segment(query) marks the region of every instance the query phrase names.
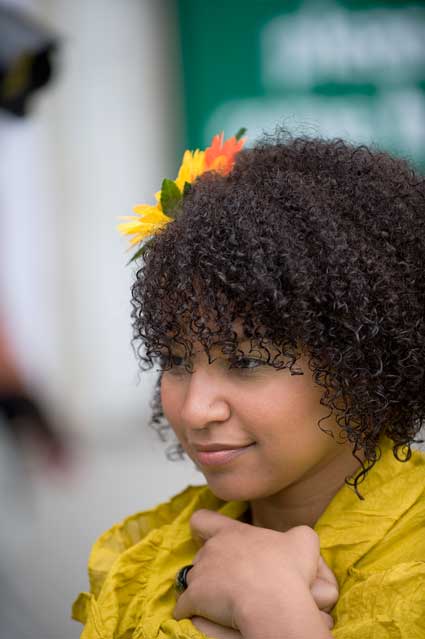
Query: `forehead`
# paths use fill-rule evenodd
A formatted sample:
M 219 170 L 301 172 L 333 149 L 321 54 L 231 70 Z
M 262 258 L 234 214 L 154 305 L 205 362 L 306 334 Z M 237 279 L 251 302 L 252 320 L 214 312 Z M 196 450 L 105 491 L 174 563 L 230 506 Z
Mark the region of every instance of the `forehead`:
M 195 351 L 229 348 L 232 344 L 237 347 L 258 346 L 261 344 L 265 346 L 272 345 L 271 340 L 266 337 L 266 330 L 258 327 L 254 328 L 255 324 L 249 321 L 249 327 L 246 327 L 244 321 L 239 318 L 235 320 L 226 320 L 219 322 L 207 317 L 203 316 L 194 321 L 180 322 L 175 331 L 169 331 L 164 337 L 164 343 L 168 346 L 176 346 L 180 345 Z
M 279 368 L 289 364 L 293 365 L 297 361 L 301 359 L 305 360 L 308 354 L 301 348 L 283 344 L 279 345 L 266 338 L 248 338 L 242 334 L 238 335 L 234 332 L 234 340 L 230 341 L 222 340 L 218 339 L 210 343 L 206 343 L 196 339 L 169 339 L 164 346 L 168 354 L 174 353 L 191 359 L 200 356 L 205 356 L 211 361 L 223 356 L 231 358 L 250 355 L 260 357 Z
M 229 354 L 236 351 L 251 352 L 265 347 L 261 345 L 254 340 L 246 339 L 236 339 L 233 343 L 220 341 L 221 340 L 214 341 L 209 345 L 207 345 L 198 340 L 190 339 L 187 344 L 182 341 L 170 340 L 167 344 L 170 350 L 182 352 L 186 351 L 190 352 L 190 355 L 205 354 Z M 273 347 L 270 343 L 270 351 Z
M 221 353 L 230 356 L 254 351 L 260 352 L 262 356 L 275 358 L 280 356 L 296 361 L 303 351 L 297 339 L 292 339 L 288 336 L 275 336 L 269 327 L 258 321 L 250 312 L 233 315 L 234 310 L 227 305 L 224 316 L 220 317 L 212 310 L 205 307 L 199 308 L 195 318 L 189 313 L 185 315 L 180 315 L 159 340 L 163 349 L 177 351 L 191 358 L 194 353 L 206 352 L 208 355 Z

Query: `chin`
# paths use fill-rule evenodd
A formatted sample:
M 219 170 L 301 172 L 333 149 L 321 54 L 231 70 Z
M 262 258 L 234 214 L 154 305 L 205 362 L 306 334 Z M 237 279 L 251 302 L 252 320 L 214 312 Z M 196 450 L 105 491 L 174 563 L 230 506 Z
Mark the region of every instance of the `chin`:
M 218 498 L 224 501 L 242 501 L 247 502 L 264 497 L 264 494 L 256 488 L 249 486 L 248 482 L 221 481 L 214 478 L 205 477 L 211 492 Z

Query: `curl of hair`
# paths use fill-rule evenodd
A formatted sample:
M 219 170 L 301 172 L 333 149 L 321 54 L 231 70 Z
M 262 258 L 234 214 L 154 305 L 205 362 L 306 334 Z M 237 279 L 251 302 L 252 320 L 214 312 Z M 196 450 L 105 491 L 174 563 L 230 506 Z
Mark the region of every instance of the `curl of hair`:
M 425 182 L 406 162 L 379 151 L 334 140 L 295 137 L 279 131 L 252 148 L 241 152 L 231 173 L 224 177 L 211 171 L 198 178 L 185 198 L 176 220 L 157 234 L 139 269 L 132 290 L 134 344 L 142 370 L 153 367 L 175 341 L 190 355 L 194 339 L 202 343 L 207 352 L 214 343 L 231 356 L 239 352 L 235 322 L 240 321 L 245 337 L 252 340 L 252 348 L 269 354 L 269 364 L 300 375 L 295 365 L 301 348 L 307 350 L 314 381 L 324 389 L 321 401 L 341 427 L 341 436 L 351 443 L 354 456 L 364 456 L 361 472 L 351 481 L 356 487 L 380 456 L 379 439 L 384 434 L 392 440 L 396 457 L 402 461 L 410 457 L 410 447 L 425 419 Z M 153 423 L 164 428 L 159 396 L 155 401 Z M 269 350 L 271 343 L 278 349 L 278 356 Z

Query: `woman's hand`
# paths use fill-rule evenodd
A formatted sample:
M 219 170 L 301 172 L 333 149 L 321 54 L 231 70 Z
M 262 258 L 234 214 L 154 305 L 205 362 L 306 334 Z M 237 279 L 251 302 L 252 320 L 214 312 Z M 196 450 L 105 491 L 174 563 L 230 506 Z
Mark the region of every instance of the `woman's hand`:
M 187 576 L 188 588 L 179 598 L 173 615 L 178 619 L 188 617 L 203 618 L 228 629 L 239 630 L 244 637 L 244 626 L 260 625 L 260 619 L 270 626 L 276 618 L 275 633 L 281 634 L 279 623 L 291 623 L 300 624 L 298 608 L 311 616 L 314 630 L 324 631 L 316 636 L 330 637 L 328 630 L 332 622 L 328 612 L 336 601 L 338 592 L 333 575 L 321 558 L 318 537 L 311 528 L 304 526 L 296 527 L 285 533 L 252 526 L 233 520 L 211 511 L 201 510 L 192 515 L 191 523 L 194 534 L 205 542 L 194 560 L 194 566 Z
M 320 555 L 317 575 L 310 588 L 311 594 L 317 606 L 321 612 L 322 617 L 326 625 L 329 629 L 333 629 L 333 620 L 330 614 L 330 612 L 337 602 L 339 593 L 338 584 L 334 574 L 327 565 L 322 557 Z
M 192 622 L 198 630 L 202 631 L 204 634 L 213 639 L 243 639 L 241 633 L 237 630 L 222 626 L 202 617 L 195 617 L 190 618 Z

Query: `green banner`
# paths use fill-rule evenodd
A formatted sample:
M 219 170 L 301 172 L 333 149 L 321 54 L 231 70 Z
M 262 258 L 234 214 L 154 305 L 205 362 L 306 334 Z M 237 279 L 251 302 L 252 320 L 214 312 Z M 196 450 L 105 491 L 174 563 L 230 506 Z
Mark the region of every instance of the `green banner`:
M 408 158 L 425 169 L 425 2 L 338 1 L 226 0 L 178 0 L 183 67 L 187 144 L 189 148 L 204 147 L 215 133 L 224 130 L 226 136 L 233 134 L 242 126 L 247 127 L 250 141 L 273 129 L 281 123 L 292 132 L 348 139 L 358 143 L 374 144 Z

